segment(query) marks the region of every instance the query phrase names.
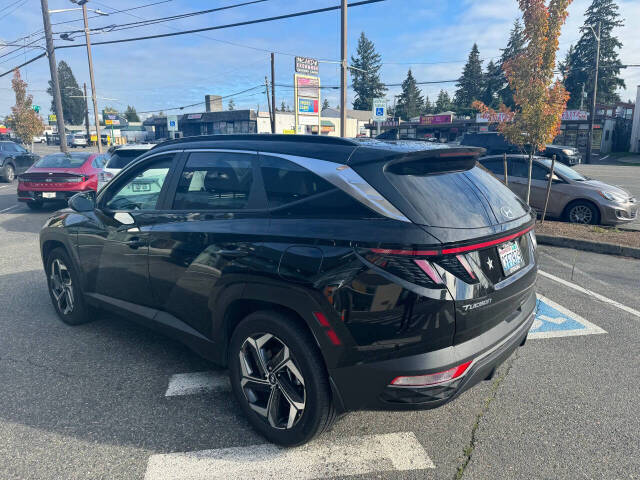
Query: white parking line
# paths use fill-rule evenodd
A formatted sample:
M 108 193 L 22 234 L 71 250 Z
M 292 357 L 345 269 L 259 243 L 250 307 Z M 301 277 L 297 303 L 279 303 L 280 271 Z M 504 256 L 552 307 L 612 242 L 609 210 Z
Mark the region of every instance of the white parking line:
M 6 208 L 2 210 L 0 210 L 0 213 L 3 213 L 13 209 L 20 206 L 21 205 L 17 204 L 15 205 L 14 205 L 10 207 Z
M 206 393 L 218 390 L 225 391 L 230 390 L 230 386 L 228 376 L 226 372 L 212 371 L 205 371 L 201 372 L 197 372 L 177 374 L 171 376 L 165 396 L 169 397 L 171 396 L 190 395 Z
M 368 474 L 389 471 L 404 471 L 435 468 L 434 464 L 412 432 L 402 432 L 389 434 L 345 437 L 330 441 L 322 439 L 297 448 L 283 448 L 270 444 L 265 444 L 181 453 L 159 454 L 149 457 L 145 480 L 167 480 L 232 479 L 236 480 L 266 478 L 283 480 L 292 479 L 296 480 L 326 478 L 334 476 Z
M 634 309 L 609 298 L 587 289 L 576 284 L 565 280 L 549 273 L 539 270 L 538 273 L 543 276 L 561 284 L 599 300 L 633 315 L 638 318 L 640 318 L 640 311 Z
M 15 185 L 7 185 L 3 186 L 0 186 L 0 189 L 8 188 L 13 186 Z

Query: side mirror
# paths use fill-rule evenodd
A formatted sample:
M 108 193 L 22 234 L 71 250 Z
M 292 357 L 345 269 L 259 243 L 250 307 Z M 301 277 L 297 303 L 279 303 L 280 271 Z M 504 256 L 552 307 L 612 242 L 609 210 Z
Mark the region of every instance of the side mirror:
M 77 212 L 87 212 L 95 210 L 95 202 L 94 198 L 90 195 L 85 193 L 77 193 L 68 200 L 68 206 L 73 210 Z
M 552 181 L 557 183 L 563 181 L 555 174 L 553 174 Z M 548 172 L 545 177 L 548 182 L 549 178 L 550 174 Z

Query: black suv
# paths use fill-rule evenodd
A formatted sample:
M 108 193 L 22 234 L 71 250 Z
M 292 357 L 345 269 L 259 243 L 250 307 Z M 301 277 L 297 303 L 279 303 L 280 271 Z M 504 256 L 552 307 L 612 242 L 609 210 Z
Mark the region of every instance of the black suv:
M 478 382 L 492 377 L 496 367 L 524 342 L 534 317 L 536 275 L 534 217 L 523 202 L 475 161 L 482 149 L 450 147 L 419 142 L 353 141 L 339 138 L 277 135 L 198 136 L 162 143 L 124 168 L 94 199 L 78 194 L 69 201 L 70 208 L 56 213 L 46 222 L 39 237 L 52 303 L 64 322 L 77 325 L 90 319 L 93 307 L 110 309 L 169 334 L 212 361 L 228 367 L 234 394 L 253 426 L 271 441 L 284 445 L 302 444 L 327 428 L 338 413 L 361 409 L 400 409 L 433 408 L 445 404 Z
M 12 141 L 0 141 L 0 177 L 2 181 L 11 183 L 17 175 L 21 174 L 27 171 L 40 157 L 29 152 L 21 146 Z

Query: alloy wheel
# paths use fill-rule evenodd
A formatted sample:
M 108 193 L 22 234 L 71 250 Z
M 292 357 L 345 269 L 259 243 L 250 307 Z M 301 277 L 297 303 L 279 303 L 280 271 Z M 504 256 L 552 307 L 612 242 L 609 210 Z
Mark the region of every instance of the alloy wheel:
M 593 214 L 592 209 L 585 205 L 576 205 L 570 210 L 569 217 L 571 223 L 575 223 L 590 224 L 593 219 Z
M 62 314 L 67 315 L 73 311 L 74 305 L 74 299 L 73 286 L 70 272 L 64 263 L 59 258 L 55 258 L 51 263 L 50 284 L 51 291 L 56 301 L 58 309 Z
M 303 414 L 306 401 L 306 392 L 304 379 L 287 345 L 280 338 L 268 333 L 259 333 L 245 339 L 239 353 L 239 360 L 242 374 L 240 385 L 249 406 L 272 427 L 278 429 L 291 429 L 297 424 Z
M 8 166 L 6 172 L 6 178 L 7 182 L 11 183 L 14 181 L 15 175 L 13 168 L 10 166 Z

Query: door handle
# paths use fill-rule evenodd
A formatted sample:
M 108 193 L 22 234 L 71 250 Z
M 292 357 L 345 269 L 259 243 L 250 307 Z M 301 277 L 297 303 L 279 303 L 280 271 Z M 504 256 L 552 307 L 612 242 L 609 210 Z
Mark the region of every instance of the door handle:
M 137 248 L 142 247 L 146 246 L 146 240 L 139 238 L 141 237 L 132 237 L 132 238 L 125 242 L 124 243 L 130 247 L 132 249 L 139 249 Z
M 214 252 L 215 254 L 227 257 L 239 257 L 244 256 L 248 253 L 242 250 L 230 250 L 222 249 Z

